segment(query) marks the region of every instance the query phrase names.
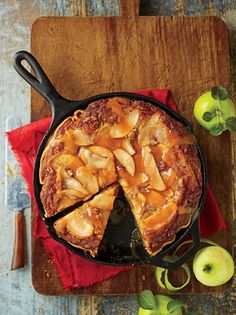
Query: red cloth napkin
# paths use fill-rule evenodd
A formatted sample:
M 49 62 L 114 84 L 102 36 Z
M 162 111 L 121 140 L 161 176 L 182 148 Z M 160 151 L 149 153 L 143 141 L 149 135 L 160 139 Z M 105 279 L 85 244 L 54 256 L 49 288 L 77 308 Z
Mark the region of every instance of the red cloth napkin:
M 35 217 L 33 230 L 35 238 L 40 238 L 47 253 L 55 265 L 63 285 L 64 289 L 69 290 L 75 288 L 86 287 L 105 280 L 133 267 L 120 267 L 106 266 L 91 262 L 79 257 L 51 238 L 47 231 L 44 223 L 39 214 L 33 194 L 33 166 L 37 150 L 43 137 L 50 125 L 51 117 L 34 122 L 7 133 L 9 142 L 19 162 L 23 176 L 26 182 L 32 199 Z M 201 236 L 205 237 L 210 235 L 217 231 L 226 229 L 226 225 L 216 201 L 209 187 L 207 189 L 206 200 L 200 218 L 200 224 Z M 167 105 L 174 110 L 177 110 L 174 100 L 170 92 L 166 88 L 161 90 L 156 90 L 138 91 L 137 93 L 152 97 Z

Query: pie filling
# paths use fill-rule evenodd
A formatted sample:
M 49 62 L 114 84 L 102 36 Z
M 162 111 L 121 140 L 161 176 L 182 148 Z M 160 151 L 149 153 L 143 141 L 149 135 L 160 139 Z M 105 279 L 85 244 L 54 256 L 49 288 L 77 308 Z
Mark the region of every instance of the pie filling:
M 173 242 L 179 230 L 189 225 L 196 209 L 201 195 L 202 183 L 201 166 L 197 151 L 195 138 L 182 123 L 169 116 L 163 111 L 148 102 L 115 97 L 92 102 L 84 111 L 77 111 L 57 128 L 47 145 L 42 156 L 40 166 L 40 181 L 42 185 L 41 199 L 45 212 L 45 216 L 50 217 L 70 206 L 80 201 L 84 201 L 83 205 L 55 222 L 54 227 L 57 234 L 74 246 L 89 252 L 92 256 L 96 256 L 114 201 L 118 187 L 122 186 L 131 208 L 144 245 L 150 255 L 155 255 L 167 244 Z M 85 201 L 94 196 L 89 202 Z

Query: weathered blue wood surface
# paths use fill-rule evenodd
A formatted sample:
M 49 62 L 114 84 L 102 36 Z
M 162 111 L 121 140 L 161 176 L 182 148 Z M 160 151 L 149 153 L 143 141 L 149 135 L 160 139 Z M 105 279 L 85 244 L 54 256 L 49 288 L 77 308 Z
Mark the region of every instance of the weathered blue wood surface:
M 16 115 L 21 119 L 23 124 L 30 122 L 30 89 L 15 73 L 12 66 L 12 57 L 15 52 L 22 49 L 29 50 L 30 40 L 30 32 L 33 21 L 40 16 L 62 15 L 118 15 L 118 0 L 113 0 L 0 0 L 0 71 L 1 75 L 0 94 L 1 111 L 0 122 L 1 135 L 3 135 L 6 117 L 10 115 Z M 27 266 L 23 269 L 11 273 L 10 268 L 13 243 L 13 217 L 11 212 L 4 207 L 4 135 L 0 139 L 1 162 L 0 173 L 0 202 L 1 208 L 0 259 L 0 315 L 76 315 L 129 315 L 137 314 L 138 305 L 135 297 L 92 297 L 86 298 L 74 297 L 48 297 L 42 296 L 35 292 L 31 283 L 31 264 L 29 255 Z M 218 15 L 227 23 L 230 31 L 232 76 L 232 87 L 235 96 L 236 86 L 236 0 L 230 0 L 221 1 L 217 0 L 142 0 L 140 14 L 147 15 Z M 206 295 L 184 296 L 191 310 L 196 310 L 199 315 L 223 315 L 236 314 L 236 284 L 233 288 L 221 296 Z M 30 209 L 26 209 L 27 237 L 27 252 L 30 253 Z M 235 150 L 232 159 L 236 161 Z M 236 145 L 235 136 L 233 140 Z

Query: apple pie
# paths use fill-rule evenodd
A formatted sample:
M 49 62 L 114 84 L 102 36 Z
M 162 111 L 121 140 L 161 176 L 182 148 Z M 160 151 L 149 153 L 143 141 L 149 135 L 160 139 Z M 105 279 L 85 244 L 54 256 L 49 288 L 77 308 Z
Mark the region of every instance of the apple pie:
M 89 104 L 85 110 L 79 110 L 60 124 L 51 137 L 42 155 L 40 165 L 41 200 L 44 208 L 46 217 L 51 217 L 65 209 L 79 202 L 85 203 L 56 222 L 54 226 L 57 234 L 73 245 L 88 251 L 94 256 L 97 252 L 98 245 L 106 227 L 107 221 L 116 193 L 114 187 L 121 186 L 129 203 L 146 250 L 151 255 L 156 255 L 165 245 L 174 241 L 177 232 L 190 224 L 192 216 L 197 208 L 202 190 L 202 182 L 201 165 L 197 150 L 195 138 L 183 124 L 171 117 L 159 108 L 148 102 L 119 97 L 97 100 Z M 112 189 L 113 195 L 101 207 L 91 207 L 91 201 L 102 195 L 104 190 L 108 192 Z M 97 235 L 93 223 L 88 223 L 88 212 L 93 218 L 99 213 L 105 213 L 105 218 Z M 87 233 L 95 233 L 97 238 L 92 234 Z

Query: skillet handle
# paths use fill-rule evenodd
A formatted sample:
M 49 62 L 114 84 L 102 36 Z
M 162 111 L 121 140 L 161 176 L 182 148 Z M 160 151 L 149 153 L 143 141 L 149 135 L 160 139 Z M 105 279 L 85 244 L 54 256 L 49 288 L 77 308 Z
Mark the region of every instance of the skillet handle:
M 49 79 L 40 65 L 33 55 L 26 51 L 18 51 L 14 56 L 14 60 L 13 64 L 15 69 L 20 76 L 26 81 L 51 104 L 53 108 L 53 113 L 55 109 L 54 108 L 59 100 L 64 99 L 58 93 L 53 86 Z M 26 61 L 31 67 L 34 72 L 35 76 L 26 69 L 22 63 L 22 61 Z
M 150 264 L 154 265 L 167 269 L 176 269 L 185 263 L 191 257 L 196 254 L 196 253 L 200 246 L 199 226 L 199 224 L 198 219 L 196 219 L 192 226 L 190 231 L 189 232 L 190 236 L 191 234 L 193 244 L 183 255 L 179 257 L 179 259 L 173 262 L 170 262 L 164 259 L 166 257 L 156 259 L 155 261 L 155 257 L 151 262 L 150 260 Z

